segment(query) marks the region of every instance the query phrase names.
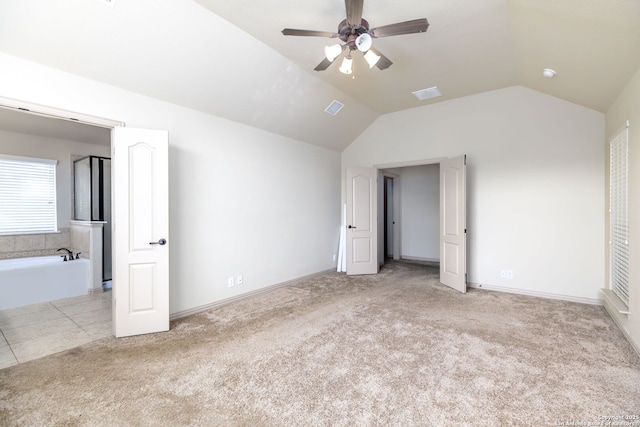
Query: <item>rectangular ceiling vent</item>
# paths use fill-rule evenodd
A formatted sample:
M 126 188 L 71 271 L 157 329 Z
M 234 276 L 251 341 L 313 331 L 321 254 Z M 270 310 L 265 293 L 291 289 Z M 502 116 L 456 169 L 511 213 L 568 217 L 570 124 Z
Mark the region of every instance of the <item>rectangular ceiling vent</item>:
M 97 0 L 100 2 L 104 4 L 110 6 L 108 7 L 114 8 L 116 3 L 116 0 Z
M 419 100 L 425 100 L 437 97 L 442 96 L 442 94 L 439 89 L 435 86 L 430 88 L 415 91 L 411 93 Z
M 345 106 L 341 103 L 335 100 L 324 110 L 324 111 L 334 116 Z

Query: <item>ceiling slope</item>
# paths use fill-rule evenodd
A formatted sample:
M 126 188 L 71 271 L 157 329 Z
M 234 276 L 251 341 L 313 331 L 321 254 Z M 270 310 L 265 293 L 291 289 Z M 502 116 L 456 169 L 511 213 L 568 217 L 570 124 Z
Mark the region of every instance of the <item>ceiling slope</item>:
M 119 1 L 113 9 L 96 0 L 68 0 L 64 2 L 29 0 L 3 0 L 0 4 L 0 51 L 78 75 L 313 144 L 340 151 L 352 141 L 378 117 L 376 113 L 349 95 L 317 78 L 257 39 L 190 0 L 166 0 L 159 2 L 151 0 Z M 323 110 L 335 99 L 346 105 L 337 116 L 328 115 Z
M 67 0 L 61 3 L 42 0 L 3 0 L 0 4 L 0 51 L 8 54 L 286 136 L 340 151 L 382 114 L 516 85 L 521 85 L 604 113 L 640 65 L 640 0 L 429 0 L 404 0 L 401 7 L 391 0 L 364 0 L 363 17 L 374 27 L 426 17 L 431 25 L 426 33 L 374 39 L 374 45 L 394 63 L 388 70 L 370 69 L 359 55 L 354 55 L 354 76 L 340 74 L 337 63 L 320 73 L 312 70 L 323 58 L 324 46 L 336 41 L 317 37 L 285 37 L 280 32 L 285 27 L 336 32 L 338 23 L 345 18 L 344 0 L 162 0 L 118 1 L 114 9 L 97 0 Z M 437 85 L 444 95 L 428 101 L 417 101 L 410 92 Z M 322 111 L 335 99 L 346 105 L 335 118 Z M 559 74 L 553 79 L 542 78 L 542 68 L 554 68 Z

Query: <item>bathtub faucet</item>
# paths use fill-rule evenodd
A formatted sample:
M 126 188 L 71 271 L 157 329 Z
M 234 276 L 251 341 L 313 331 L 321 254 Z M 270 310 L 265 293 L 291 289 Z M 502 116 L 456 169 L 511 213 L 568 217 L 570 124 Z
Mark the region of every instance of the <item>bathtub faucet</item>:
M 68 260 L 73 260 L 73 252 L 70 250 L 66 248 L 61 248 L 56 251 L 58 252 L 63 250 L 66 251 L 68 254 Z M 67 261 L 67 255 L 64 256 L 64 261 Z

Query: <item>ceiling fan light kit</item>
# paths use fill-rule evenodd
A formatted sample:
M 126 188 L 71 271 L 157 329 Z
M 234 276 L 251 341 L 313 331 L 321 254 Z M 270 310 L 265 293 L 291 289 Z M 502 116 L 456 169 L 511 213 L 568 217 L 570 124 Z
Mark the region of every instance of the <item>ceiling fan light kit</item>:
M 343 46 L 339 44 L 333 44 L 335 45 L 325 47 L 325 55 L 328 60 L 332 62 L 341 54 L 343 50 Z
M 355 43 L 356 46 L 359 51 L 364 53 L 368 51 L 372 46 L 372 40 L 371 36 L 367 33 L 363 33 L 356 38 Z
M 340 65 L 339 71 L 347 75 L 352 74 L 353 70 L 352 69 L 352 59 L 351 55 L 347 55 L 344 59 L 341 66 Z
M 377 64 L 381 57 L 373 52 L 372 50 L 368 50 L 365 54 L 364 57 L 368 64 L 369 64 L 369 68 L 371 68 Z
M 393 64 L 388 58 L 378 51 L 372 49 L 373 39 L 383 37 L 426 32 L 429 26 L 428 19 L 424 18 L 392 24 L 370 29 L 368 21 L 362 18 L 363 4 L 364 0 L 345 0 L 346 19 L 340 22 L 337 33 L 333 32 L 294 29 L 286 28 L 282 30 L 283 35 L 324 37 L 331 38 L 339 38 L 344 44 L 336 44 L 325 47 L 325 59 L 315 67 L 315 71 L 325 71 L 345 49 L 347 53 L 339 70 L 345 74 L 352 74 L 353 68 L 351 52 L 357 50 L 363 53 L 366 60 L 370 67 L 377 66 L 381 71 L 389 67 Z

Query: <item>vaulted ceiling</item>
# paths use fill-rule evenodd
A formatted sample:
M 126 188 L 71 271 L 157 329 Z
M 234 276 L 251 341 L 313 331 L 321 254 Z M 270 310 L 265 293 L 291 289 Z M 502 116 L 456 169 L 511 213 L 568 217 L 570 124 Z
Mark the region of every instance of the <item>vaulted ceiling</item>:
M 112 8 L 102 0 L 1 0 L 0 5 L 0 51 L 58 69 L 335 150 L 342 150 L 380 115 L 518 84 L 604 113 L 640 65 L 640 0 L 481 0 L 364 0 L 363 16 L 374 27 L 424 17 L 431 23 L 428 32 L 374 39 L 374 46 L 394 63 L 388 70 L 371 69 L 355 54 L 353 76 L 341 74 L 336 63 L 321 73 L 312 70 L 324 58 L 323 47 L 336 41 L 317 37 L 282 36 L 281 30 L 286 27 L 334 32 L 345 15 L 344 0 L 162 0 L 117 0 Z M 443 97 L 419 102 L 410 92 L 438 85 Z M 346 105 L 336 117 L 322 111 L 335 99 Z M 555 68 L 558 76 L 548 80 L 541 75 L 544 68 Z

